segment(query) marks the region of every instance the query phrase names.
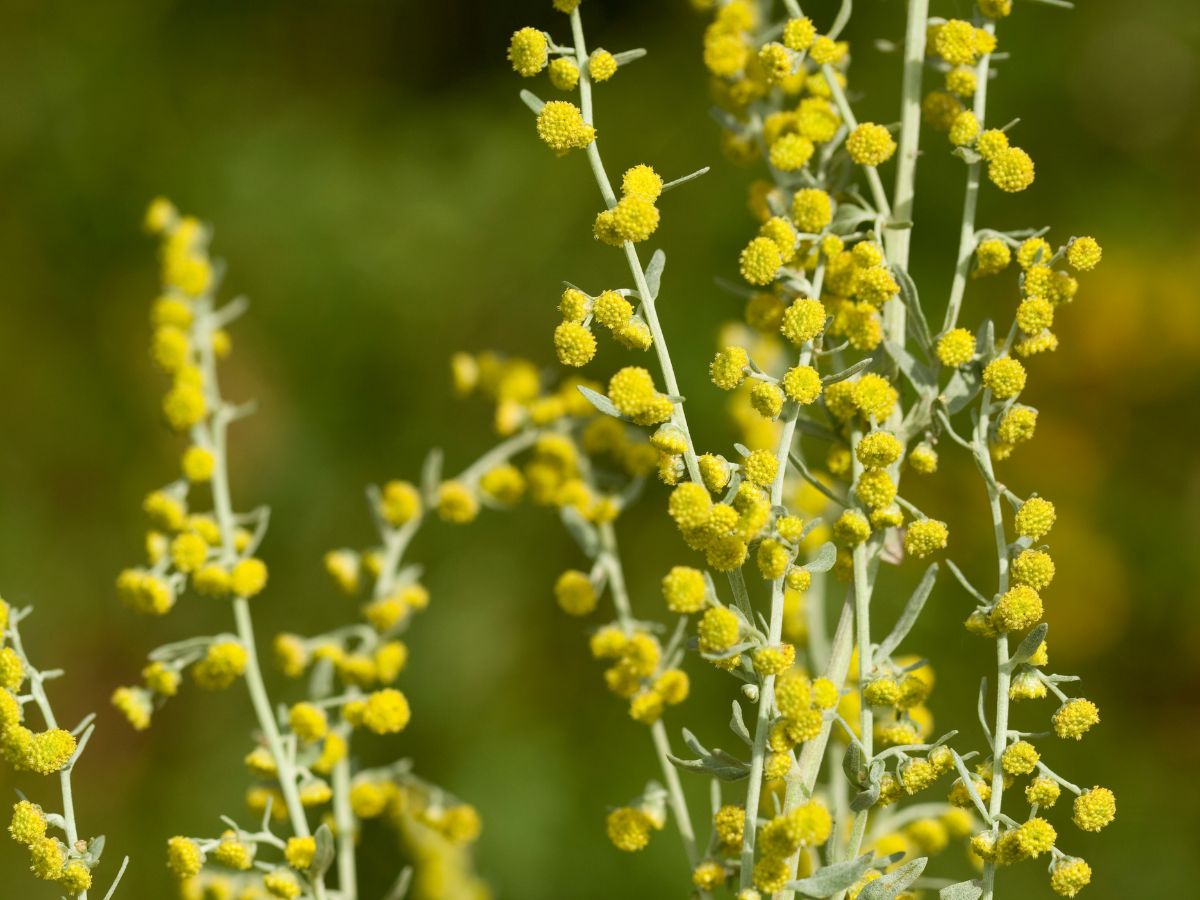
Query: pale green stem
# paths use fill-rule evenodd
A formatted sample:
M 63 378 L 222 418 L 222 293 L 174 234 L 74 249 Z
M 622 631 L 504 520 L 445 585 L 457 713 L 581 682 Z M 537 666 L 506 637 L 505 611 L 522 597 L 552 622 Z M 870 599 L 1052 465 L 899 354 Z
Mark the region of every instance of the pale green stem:
M 942 332 L 949 331 L 956 327 L 966 287 L 976 242 L 975 226 L 982 167 L 982 161 L 976 161 L 968 164 L 956 264 Z M 976 66 L 976 89 L 973 100 L 973 110 L 982 130 L 985 122 L 990 55 L 984 55 Z M 994 33 L 994 23 L 988 22 L 985 28 Z
M 40 711 L 47 729 L 55 729 L 59 727 L 51 705 L 45 692 L 42 673 L 32 666 L 25 652 L 17 624 L 15 620 L 9 629 L 13 648 L 24 664 L 30 679 L 30 692 Z M 74 849 L 79 839 L 74 807 L 71 777 L 74 765 L 73 761 L 58 772 L 63 809 L 62 815 L 68 847 Z M 78 894 L 79 900 L 87 900 L 87 891 Z
M 661 719 L 654 722 L 650 727 L 653 744 L 666 786 L 674 820 L 690 866 L 694 869 L 701 861 L 691 816 L 677 769 L 670 760 L 671 751 L 669 739 Z M 599 524 L 600 544 L 600 559 L 608 575 L 615 611 L 623 629 L 628 632 L 635 626 L 631 602 L 618 549 L 615 529 L 610 521 Z M 708 898 L 708 892 L 701 892 L 701 897 Z
M 222 560 L 227 566 L 236 559 L 235 540 L 236 524 L 229 486 L 226 436 L 230 413 L 220 395 L 216 360 L 212 345 L 213 323 L 212 297 L 204 296 L 198 303 L 196 331 L 207 404 L 212 413 L 210 438 L 214 462 L 211 484 L 215 514 L 222 538 Z M 293 830 L 300 837 L 312 836 L 307 816 L 300 799 L 297 781 L 298 773 L 291 755 L 285 749 L 261 672 L 249 603 L 245 597 L 236 597 L 232 602 L 239 641 L 247 655 L 244 677 L 258 724 L 276 765 L 278 779 Z M 323 880 L 317 880 L 313 885 L 315 897 L 321 900 L 326 896 Z
M 909 0 L 907 12 L 901 104 L 901 126 L 899 134 L 895 185 L 893 195 L 893 227 L 884 229 L 888 261 L 904 270 L 908 269 L 912 230 L 915 184 L 915 172 L 919 150 L 921 115 L 921 94 L 929 0 Z M 902 303 L 893 301 L 885 305 L 883 316 L 886 331 L 893 340 L 905 333 L 906 311 Z
M 675 398 L 682 397 L 655 305 L 657 299 L 652 297 L 636 249 L 628 240 L 623 247 L 629 269 L 642 302 L 643 309 L 667 393 Z M 577 7 L 571 14 L 571 21 L 576 59 L 580 74 L 579 82 L 581 109 L 585 122 L 594 126 L 594 118 L 590 78 L 587 67 L 588 58 L 580 13 Z M 690 477 L 697 483 L 702 483 L 695 450 L 682 400 L 674 399 L 672 422 L 684 434 L 686 445 L 684 456 Z M 585 149 L 595 180 L 607 207 L 611 209 L 618 202 L 599 153 L 597 141 L 593 140 Z
M 852 131 L 857 127 L 858 122 L 836 77 L 836 70 L 826 63 L 821 69 L 830 87 L 834 101 L 848 129 Z M 862 166 L 876 206 L 876 211 L 889 220 L 892 216 L 892 211 L 877 168 L 873 166 Z

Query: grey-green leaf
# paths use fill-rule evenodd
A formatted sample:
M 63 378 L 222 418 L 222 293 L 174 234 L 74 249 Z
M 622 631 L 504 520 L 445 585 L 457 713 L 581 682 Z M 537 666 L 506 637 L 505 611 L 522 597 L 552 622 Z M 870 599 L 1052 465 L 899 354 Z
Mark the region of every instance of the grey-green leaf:
M 1028 633 L 1011 657 L 1009 663 L 1010 668 L 1014 668 L 1019 665 L 1028 661 L 1036 652 L 1048 633 L 1048 623 L 1041 623 Z
M 932 339 L 930 330 L 921 305 L 917 288 L 914 281 L 905 269 L 897 266 L 891 266 L 900 289 L 900 295 L 908 313 L 906 329 L 918 343 L 927 354 L 932 349 Z
M 315 880 L 319 880 L 329 868 L 334 861 L 335 855 L 334 839 L 331 830 L 327 824 L 321 824 L 314 833 L 316 848 L 313 859 L 308 872 Z
M 879 645 L 876 658 L 888 658 L 907 635 L 917 620 L 934 585 L 939 568 L 937 563 L 932 563 L 927 569 L 921 581 L 911 596 L 894 628 Z
M 731 730 L 750 747 L 752 744 L 752 739 L 743 717 L 743 712 L 738 701 L 734 700 L 732 703 L 732 715 L 730 725 Z
M 585 555 L 591 558 L 595 557 L 599 550 L 599 537 L 593 525 L 585 520 L 581 514 L 572 506 L 564 506 L 561 510 L 561 517 L 565 527 Z
M 872 365 L 873 359 L 869 357 L 855 363 L 846 369 L 834 374 L 827 375 L 821 378 L 822 385 L 827 386 L 850 378 Z
M 811 898 L 828 898 L 854 885 L 870 866 L 873 854 L 867 853 L 857 859 L 825 866 L 810 876 L 790 882 L 785 887 Z
M 939 900 L 978 900 L 983 891 L 981 883 L 977 881 L 965 881 L 946 886 L 939 891 Z
M 837 555 L 836 547 L 831 542 L 827 542 L 820 547 L 815 555 L 808 562 L 803 565 L 803 568 L 811 572 L 818 573 L 826 572 L 832 569 L 836 561 Z
M 645 278 L 650 295 L 649 299 L 652 301 L 657 298 L 660 290 L 661 279 L 665 265 L 665 252 L 660 249 L 655 251 L 645 271 Z
M 578 390 L 599 412 L 624 421 L 629 421 L 615 406 L 607 397 L 585 386 L 579 385 Z
M 441 448 L 432 448 L 428 453 L 423 464 L 421 475 L 421 489 L 427 504 L 431 506 L 435 504 L 438 490 L 441 481 L 443 456 Z
M 921 363 L 901 346 L 891 341 L 885 341 L 884 345 L 889 355 L 908 379 L 919 392 L 936 390 L 937 381 L 933 371 L 927 366 Z
M 520 98 L 525 105 L 535 114 L 540 114 L 542 109 L 545 105 L 543 101 L 530 91 L 523 89 L 520 93 Z
M 859 900 L 893 900 L 916 880 L 923 871 L 928 861 L 926 857 L 921 857 L 910 862 L 866 885 L 859 895 Z

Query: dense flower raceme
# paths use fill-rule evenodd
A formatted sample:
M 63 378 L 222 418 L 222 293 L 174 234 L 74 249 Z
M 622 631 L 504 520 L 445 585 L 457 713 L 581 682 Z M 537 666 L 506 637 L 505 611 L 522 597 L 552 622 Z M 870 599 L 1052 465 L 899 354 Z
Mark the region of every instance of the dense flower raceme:
M 927 18 L 925 2 L 910 2 L 900 129 L 857 120 L 848 99 L 851 47 L 839 38 L 850 4 L 825 34 L 789 2 L 693 0 L 712 14 L 702 46 L 727 155 L 741 165 L 763 160 L 767 174 L 749 189 L 758 227 L 735 261 L 744 282 L 744 321 L 725 328 L 708 372 L 715 387 L 728 391 L 741 442 L 725 454 L 696 448 L 656 310 L 666 261 L 660 251 L 643 264 L 638 247 L 663 224 L 663 195 L 691 178 L 667 181 L 645 162 L 630 167 L 614 188 L 600 155 L 593 89 L 642 52 L 588 54 L 578 2 L 554 5 L 571 17 L 568 44 L 530 26 L 515 33 L 508 54 L 516 73 L 529 79 L 546 72 L 555 100 L 523 92 L 541 139 L 560 156 L 583 151 L 605 205 L 595 221 L 594 237 L 623 250 L 627 286 L 566 287 L 552 343 L 561 364 L 576 369 L 592 363 L 604 330 L 624 349 L 645 356 L 578 386 L 596 415 L 582 416 L 562 388 L 547 394 L 530 365 L 523 396 L 489 386 L 501 434 L 534 424 L 551 427 L 523 469 L 493 476 L 514 493 L 522 479 L 532 500 L 559 508 L 587 563 L 559 575 L 552 594 L 571 616 L 612 616 L 591 630 L 590 649 L 635 722 L 649 726 L 663 779 L 608 814 L 607 833 L 619 850 L 639 851 L 672 819 L 692 866 L 692 886 L 704 897 L 728 887 L 744 899 L 792 893 L 788 882 L 821 872 L 822 885 L 852 896 L 883 877 L 893 896 L 916 880 L 929 856 L 960 839 L 982 872 L 972 896 L 994 897 L 997 867 L 1049 854 L 1051 889 L 1073 897 L 1092 877 L 1088 864 L 1059 850 L 1058 830 L 1043 816 L 1064 789 L 1076 794 L 1075 825 L 1097 831 L 1114 818 L 1116 801 L 1104 787 L 1083 791 L 1045 766 L 1038 746 L 1047 739 L 1080 740 L 1100 719 L 1094 703 L 1063 691 L 1074 679 L 1050 672 L 1042 594 L 1054 578 L 1054 561 L 1042 541 L 1055 522 L 1055 506 L 1035 493 L 1021 497 L 998 483 L 993 468 L 1035 435 L 1038 413 L 1023 400 L 1033 356 L 1056 349 L 1055 314 L 1075 299 L 1078 274 L 1096 267 L 1102 250 L 1091 236 L 1050 244 L 1045 230 L 997 231 L 976 224 L 983 177 L 1004 197 L 1034 183 L 1033 159 L 985 119 L 999 24 L 1012 12 L 1007 0 L 981 0 L 972 21 Z M 895 589 L 887 570 L 942 555 L 952 540 L 947 525 L 905 499 L 901 476 L 934 477 L 946 447 L 965 450 L 984 478 L 983 531 L 996 535 L 998 584 L 984 593 L 947 560 L 974 603 L 965 628 L 996 646 L 995 694 L 982 745 L 955 731 L 938 738 L 927 702 L 935 680 L 928 660 L 898 651 L 936 582 L 940 564 L 931 561 L 892 632 L 873 632 L 872 597 Z M 966 171 L 961 246 L 946 261 L 955 278 L 942 327 L 935 332 L 907 270 L 913 223 L 913 175 L 922 129 L 944 132 Z M 654 475 L 666 488 L 665 507 L 690 553 L 663 573 L 661 611 L 676 616 L 677 627 L 652 624 L 624 580 L 615 527 Z M 687 694 L 690 655 L 729 673 L 741 688 L 732 724 L 740 753 L 715 750 L 684 729 L 685 752 L 673 748 L 662 720 Z M 969 280 L 1015 273 L 1011 324 L 959 325 Z M 714 813 L 707 829 L 689 811 L 677 770 L 715 778 Z M 1034 734 L 1011 729 L 1009 705 L 1053 696 L 1060 702 Z M 830 736 L 846 745 L 844 766 L 823 785 L 817 778 Z M 840 581 L 849 586 L 832 636 L 824 632 L 826 598 Z M 1021 779 L 1030 809 L 1026 822 L 1010 812 Z M 463 356 L 455 370 L 474 374 L 488 367 Z M 896 186 L 890 196 L 882 181 L 894 165 Z
M 19 628 L 20 622 L 32 612 L 31 608 L 13 609 L 0 598 L 0 756 L 17 772 L 46 776 L 55 775 L 60 796 L 53 801 L 21 798 L 13 804 L 8 832 L 12 839 L 27 849 L 32 873 L 38 878 L 54 884 L 54 889 L 68 896 L 86 898 L 93 885 L 93 873 L 100 863 L 105 844 L 104 836 L 82 839 L 76 819 L 72 787 L 72 772 L 94 729 L 91 714 L 70 731 L 60 728 L 46 691 L 46 683 L 63 673 L 36 669 L 26 654 Z M 122 863 L 108 892 L 114 893 L 126 867 Z M 45 793 L 40 786 L 33 796 L 40 797 Z M 36 719 L 27 713 L 36 708 Z
M 412 716 L 407 698 L 395 685 L 405 666 L 409 650 L 401 638 L 413 615 L 427 607 L 430 597 L 402 556 L 429 507 L 451 522 L 465 521 L 474 515 L 476 468 L 443 483 L 390 482 L 369 495 L 381 543 L 360 553 L 340 548 L 327 554 L 324 565 L 338 589 L 351 598 L 368 593 L 360 609 L 364 621 L 310 637 L 287 633 L 275 637 L 273 654 L 283 674 L 304 684 L 303 698 L 277 712 L 268 698 L 253 636 L 251 608 L 268 586 L 269 570 L 257 553 L 266 531 L 268 510 L 237 511 L 228 487 L 227 427 L 250 410 L 228 403 L 219 391 L 217 363 L 232 351 L 226 326 L 245 310 L 243 300 L 216 305 L 221 265 L 209 258 L 209 228 L 157 199 L 147 213 L 147 227 L 161 238 L 163 291 L 152 307 L 151 359 L 171 380 L 162 407 L 167 424 L 186 439 L 178 478 L 145 497 L 147 562 L 118 575 L 117 590 L 125 604 L 139 614 L 164 615 L 189 592 L 232 611 L 234 632 L 181 640 L 152 651 L 140 684 L 119 688 L 111 699 L 135 729 L 147 729 L 156 710 L 182 690 L 186 675 L 202 690 L 224 690 L 244 680 L 257 716 L 259 732 L 237 752 L 250 779 L 245 801 L 261 824 L 254 828 L 230 827 L 216 836 L 170 838 L 166 849 L 169 868 L 180 880 L 184 896 L 329 897 L 326 880 L 336 872 L 338 898 L 357 897 L 355 845 L 360 831 L 374 819 L 391 827 L 418 865 L 411 877 L 412 897 L 441 897 L 449 885 L 461 897 L 485 897 L 486 889 L 473 874 L 468 849 L 482 828 L 476 809 L 416 776 L 408 759 L 374 769 L 354 763 L 353 740 L 362 732 L 391 736 L 404 730 Z

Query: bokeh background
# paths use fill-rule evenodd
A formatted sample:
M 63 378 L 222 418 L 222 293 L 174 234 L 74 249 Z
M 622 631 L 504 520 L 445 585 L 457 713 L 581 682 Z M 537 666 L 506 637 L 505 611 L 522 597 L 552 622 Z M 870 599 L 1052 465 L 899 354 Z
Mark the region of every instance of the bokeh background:
M 253 313 L 236 327 L 229 393 L 259 399 L 260 413 L 234 433 L 235 492 L 244 505 L 271 504 L 271 588 L 257 604 L 260 632 L 320 630 L 354 614 L 320 577 L 324 550 L 370 540 L 363 485 L 416 472 L 428 446 L 443 445 L 452 467 L 473 459 L 491 440 L 488 410 L 452 399 L 445 362 L 452 350 L 497 347 L 548 363 L 559 281 L 601 286 L 623 284 L 621 260 L 589 237 L 598 201 L 581 155 L 558 161 L 538 143 L 503 56 L 508 34 L 525 23 L 566 30 L 547 0 L 306 2 L 210 0 L 2 0 L 0 65 L 0 589 L 13 604 L 37 603 L 26 641 L 38 660 L 69 669 L 52 696 L 67 721 L 98 709 L 101 724 L 77 775 L 83 830 L 109 834 L 109 873 L 122 852 L 135 858 L 120 897 L 170 897 L 161 844 L 170 834 L 215 832 L 218 813 L 241 813 L 242 767 L 252 717 L 242 695 L 186 692 L 137 735 L 106 705 L 112 687 L 135 677 L 145 653 L 160 642 L 228 627 L 222 610 L 189 600 L 163 621 L 138 621 L 114 600 L 113 576 L 140 555 L 140 497 L 174 475 L 179 446 L 157 423 L 158 379 L 146 361 L 147 309 L 155 290 L 154 249 L 138 228 L 146 200 L 161 192 L 215 225 L 230 289 L 253 298 Z M 1060 318 L 1061 351 L 1033 361 L 1029 399 L 1044 411 L 1035 445 L 1017 451 L 1003 478 L 1054 497 L 1061 513 L 1053 539 L 1060 574 L 1048 601 L 1056 668 L 1080 674 L 1105 719 L 1081 750 L 1060 757 L 1067 776 L 1116 789 L 1119 820 L 1100 836 L 1072 836 L 1069 846 L 1097 868 L 1091 898 L 1183 896 L 1197 840 L 1194 767 L 1200 763 L 1198 555 L 1200 476 L 1194 421 L 1200 377 L 1200 234 L 1196 233 L 1200 14 L 1191 0 L 1090 0 L 1071 13 L 1023 1 L 1001 29 L 1001 48 L 1013 53 L 991 95 L 993 122 L 1019 117 L 1018 140 L 1038 161 L 1037 184 L 1014 199 L 986 189 L 980 222 L 1001 227 L 1052 224 L 1058 237 L 1094 232 L 1106 259 Z M 412 664 L 403 681 L 417 714 L 403 738 L 369 752 L 413 754 L 424 774 L 479 804 L 486 822 L 478 864 L 503 898 L 681 897 L 681 855 L 670 833 L 635 858 L 616 854 L 603 837 L 604 808 L 635 795 L 654 772 L 644 736 L 604 692 L 578 623 L 559 615 L 548 594 L 554 576 L 578 557 L 551 515 L 525 509 L 459 530 L 433 526 L 415 546 L 435 602 L 411 634 Z M 666 199 L 657 244 L 669 253 L 661 313 L 704 445 L 731 439 L 704 372 L 716 327 L 740 306 L 714 287 L 750 231 L 744 189 L 753 175 L 720 160 L 698 50 L 702 22 L 684 1 L 585 0 L 591 41 L 614 50 L 646 45 L 652 53 L 598 91 L 599 134 L 612 169 L 645 161 L 674 176 L 713 163 L 712 175 Z M 912 642 L 933 654 L 940 680 L 932 702 L 940 724 L 971 728 L 982 653 L 958 627 L 967 601 L 944 583 Z M 963 171 L 934 136 L 920 165 L 914 271 L 927 298 L 946 291 Z M 896 61 L 871 42 L 901 35 L 902 2 L 862 2 L 849 32 L 866 110 L 884 121 L 895 115 Z M 953 556 L 970 570 L 988 565 L 978 484 L 962 466 L 947 465 L 943 493 L 921 498 L 956 522 Z M 667 530 L 632 522 L 625 539 L 636 602 L 654 610 L 657 577 L 684 552 Z M 727 683 L 702 679 L 687 721 L 723 742 Z M 6 839 L 0 846 L 5 896 L 54 897 L 21 872 L 22 858 Z M 388 841 L 373 841 L 366 880 L 377 895 L 401 863 Z M 1005 872 L 1009 896 L 1048 896 L 1040 865 Z M 0 791 L 49 789 L 2 772 Z M 969 3 L 933 1 L 937 14 L 966 14 Z M 805 4 L 820 24 L 832 18 L 829 1 Z M 980 293 L 968 316 L 1002 300 Z

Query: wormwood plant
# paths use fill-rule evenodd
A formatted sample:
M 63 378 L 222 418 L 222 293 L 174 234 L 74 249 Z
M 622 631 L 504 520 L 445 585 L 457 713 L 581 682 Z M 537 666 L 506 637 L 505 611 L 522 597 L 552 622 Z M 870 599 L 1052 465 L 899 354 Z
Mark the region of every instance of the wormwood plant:
M 483 889 L 472 873 L 468 848 L 481 831 L 476 809 L 416 775 L 409 759 L 378 768 L 360 767 L 353 752 L 362 735 L 393 735 L 404 730 L 412 716 L 406 696 L 394 686 L 408 658 L 401 636 L 430 598 L 403 557 L 430 500 L 453 522 L 472 501 L 464 486 L 522 442 L 503 443 L 448 486 L 437 486 L 437 457 L 427 468 L 426 491 L 398 481 L 368 492 L 380 544 L 361 554 L 342 549 L 326 555 L 325 566 L 344 593 L 370 592 L 360 621 L 309 638 L 285 632 L 274 639 L 274 655 L 285 676 L 301 681 L 303 698 L 289 706 L 272 704 L 260 666 L 251 610 L 267 589 L 268 569 L 258 554 L 269 524 L 267 507 L 239 511 L 230 492 L 228 430 L 253 410 L 225 399 L 218 382 L 218 362 L 232 352 L 227 326 L 248 308 L 244 297 L 217 304 L 223 266 L 209 257 L 210 229 L 159 199 L 147 211 L 147 228 L 161 236 L 163 292 L 153 305 L 151 358 L 171 379 L 161 407 L 167 425 L 187 439 L 178 477 L 145 497 L 147 564 L 121 572 L 116 585 L 125 604 L 140 613 L 162 617 L 185 593 L 232 615 L 232 631 L 183 639 L 151 651 L 140 685 L 118 688 L 112 701 L 137 730 L 148 728 L 154 711 L 180 692 L 185 671 L 199 689 L 219 691 L 244 683 L 259 727 L 243 753 L 251 783 L 246 796 L 254 825 L 222 815 L 223 831 L 212 835 L 172 837 L 167 846 L 168 866 L 182 882 L 184 897 L 303 897 L 355 900 L 359 895 L 355 844 L 364 826 L 377 820 L 393 827 L 417 867 L 402 870 L 387 897 L 481 897 Z M 75 741 L 58 732 L 70 745 L 47 771 L 61 769 Z M 69 784 L 64 773 L 64 795 L 69 805 Z
M 99 866 L 105 845 L 105 836 L 81 839 L 73 798 L 72 773 L 93 732 L 95 715 L 89 714 L 70 732 L 60 727 L 47 693 L 46 683 L 63 676 L 62 670 L 39 670 L 29 661 L 20 632 L 20 623 L 32 613 L 32 607 L 14 610 L 0 599 L 0 753 L 16 771 L 58 776 L 59 796 L 55 802 L 61 813 L 22 796 L 14 805 L 8 834 L 28 849 L 31 870 L 36 877 L 51 882 L 66 895 L 86 900 L 93 885 L 93 871 Z M 125 857 L 103 899 L 114 897 L 129 860 Z M 33 731 L 25 709 L 36 708 L 43 727 L 41 731 Z
M 744 439 L 729 456 L 697 449 L 657 310 L 666 261 L 660 250 L 644 263 L 638 246 L 655 234 L 668 193 L 700 173 L 667 182 L 646 163 L 627 169 L 616 188 L 600 155 L 593 90 L 645 53 L 587 50 L 578 0 L 553 0 L 570 19 L 568 43 L 530 26 L 513 34 L 508 59 L 523 78 L 546 73 L 558 100 L 521 92 L 542 141 L 560 157 L 582 150 L 603 201 L 593 236 L 620 251 L 631 287 L 566 287 L 553 340 L 559 362 L 574 369 L 591 363 L 603 330 L 632 353 L 651 352 L 657 374 L 636 364 L 578 389 L 599 415 L 580 416 L 561 388 L 547 395 L 534 376 L 513 392 L 497 359 L 458 358 L 457 378 L 494 396 L 500 431 L 542 430 L 526 468 L 501 467 L 481 477 L 478 496 L 513 503 L 527 487 L 532 500 L 556 506 L 591 565 L 564 573 L 554 587 L 559 605 L 570 615 L 592 615 L 607 592 L 616 619 L 591 629 L 591 653 L 606 662 L 605 683 L 649 730 L 663 780 L 608 814 L 608 834 L 619 850 L 640 851 L 670 816 L 688 857 L 695 892 L 705 898 L 729 888 L 744 900 L 766 896 L 893 898 L 928 887 L 953 900 L 995 896 L 999 867 L 1047 858 L 1050 887 L 1072 897 L 1091 881 L 1090 865 L 1060 849 L 1058 831 L 1045 814 L 1066 790 L 1075 795 L 1073 823 L 1087 833 L 1104 828 L 1116 814 L 1111 790 L 1079 788 L 1042 763 L 1038 742 L 1079 739 L 1100 720 L 1094 703 L 1066 693 L 1075 678 L 1051 672 L 1041 594 L 1054 577 L 1054 563 L 1042 541 L 1056 520 L 1054 504 L 1035 493 L 1018 494 L 998 479 L 995 468 L 1034 435 L 1038 411 L 1023 402 L 1028 358 L 1056 349 L 1053 318 L 1077 294 L 1076 276 L 1099 263 L 1101 247 L 1089 236 L 1051 245 L 1044 230 L 999 231 L 978 221 L 984 174 L 1002 199 L 1034 183 L 1034 161 L 986 118 L 989 84 L 1000 72 L 996 25 L 1012 13 L 1012 0 L 979 0 L 972 20 L 931 18 L 927 0 L 908 0 L 899 124 L 858 121 L 849 94 L 850 47 L 839 38 L 853 11 L 846 0 L 823 34 L 794 1 L 694 0 L 713 14 L 702 48 L 726 151 L 740 162 L 766 164 L 750 195 L 760 227 L 738 257 L 746 316 L 708 366 L 714 386 L 731 392 Z M 995 667 L 980 685 L 979 739 L 973 729 L 936 734 L 927 704 L 934 676 L 926 658 L 900 650 L 935 586 L 940 563 L 930 563 L 889 629 L 871 620 L 899 591 L 894 575 L 948 548 L 948 527 L 900 494 L 901 478 L 935 476 L 941 448 L 966 452 L 980 474 L 997 561 L 994 579 L 980 590 L 949 559 L 944 562 L 972 605 L 965 628 L 994 649 Z M 962 225 L 941 326 L 908 273 L 914 225 L 914 179 L 923 125 L 940 136 L 924 152 L 953 152 L 965 166 Z M 674 627 L 636 617 L 617 546 L 616 524 L 654 472 L 669 489 L 666 509 L 695 557 L 663 573 L 662 596 Z M 685 660 L 697 658 L 729 673 L 738 686 L 731 722 L 735 750 L 718 749 L 685 729 L 675 750 L 661 717 L 689 694 Z M 968 282 L 1013 272 L 1014 319 L 962 324 Z M 980 876 L 962 882 L 924 877 L 928 858 L 964 837 Z M 711 809 L 698 817 L 689 809 L 678 771 L 711 779 Z M 1010 725 L 1010 704 L 1052 696 L 1057 709 L 1034 706 L 1025 732 Z M 831 635 L 825 627 L 825 598 L 846 585 Z M 890 194 L 883 175 L 894 164 Z

